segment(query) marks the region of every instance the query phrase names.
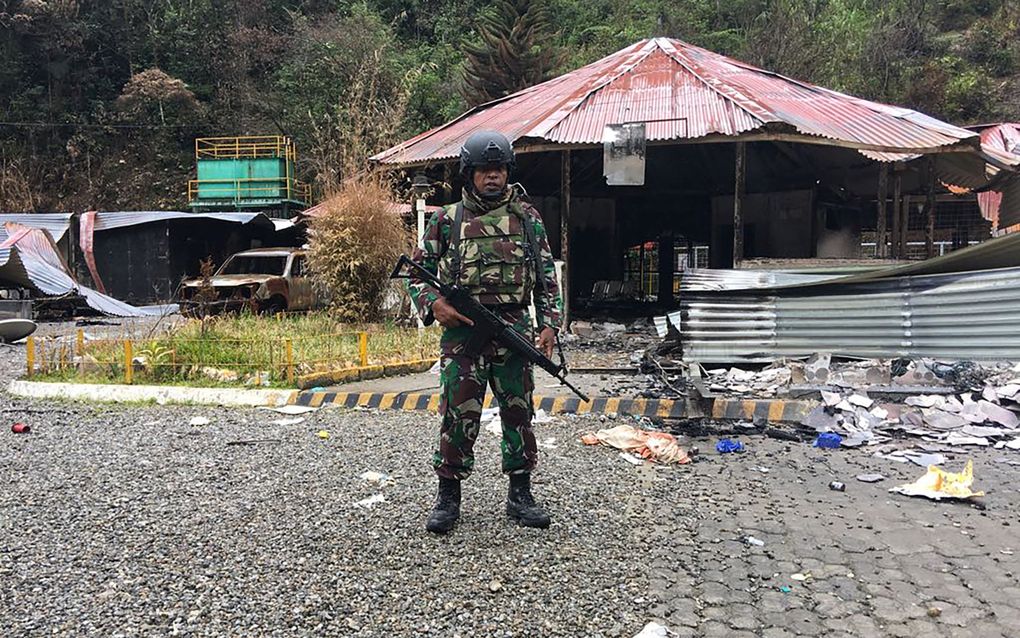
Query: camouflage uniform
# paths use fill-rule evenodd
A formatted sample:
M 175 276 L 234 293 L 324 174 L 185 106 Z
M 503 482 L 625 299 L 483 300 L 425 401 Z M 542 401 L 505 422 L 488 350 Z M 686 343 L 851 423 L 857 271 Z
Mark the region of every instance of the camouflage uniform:
M 452 281 L 455 269 L 460 271 L 456 282 L 526 336 L 534 337 L 527 306 L 533 294 L 539 330 L 548 327 L 559 330 L 561 300 L 548 240 L 540 214 L 512 188 L 500 202 L 486 202 L 465 191 L 463 195 L 463 217 L 458 247 L 459 265 L 450 244 L 456 203 L 431 216 L 413 259 L 446 281 Z M 471 473 L 474 463 L 473 448 L 478 432 L 486 385 L 490 385 L 500 411 L 502 426 L 502 470 L 506 473 L 529 472 L 537 462 L 537 447 L 531 425 L 534 382 L 531 364 L 522 357 L 491 341 L 477 357 L 462 352 L 472 327 L 445 328 L 441 338 L 441 431 L 433 463 L 439 478 L 464 479 Z M 435 289 L 413 278 L 409 283 L 410 296 L 427 326 L 433 322 L 431 307 L 439 295 Z M 541 273 L 536 273 L 535 246 L 540 254 Z

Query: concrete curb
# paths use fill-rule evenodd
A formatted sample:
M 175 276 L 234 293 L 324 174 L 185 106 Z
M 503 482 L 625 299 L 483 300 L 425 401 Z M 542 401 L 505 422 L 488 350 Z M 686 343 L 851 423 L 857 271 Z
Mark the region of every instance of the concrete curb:
M 386 364 L 321 371 L 311 373 L 298 377 L 298 386 L 302 390 L 317 386 L 333 385 L 392 376 L 398 376 L 427 371 L 435 364 L 436 358 L 421 360 L 417 360 Z
M 15 380 L 8 385 L 8 392 L 21 397 L 122 403 L 127 402 L 148 402 L 211 405 L 237 407 L 277 406 L 294 402 L 299 394 L 294 390 L 243 389 L 217 388 L 197 388 L 181 386 L 149 386 L 58 383 Z
M 716 399 L 711 403 L 711 410 L 701 411 L 695 402 L 684 400 L 654 399 L 625 399 L 609 397 L 597 397 L 586 403 L 575 397 L 553 397 L 533 396 L 533 403 L 536 409 L 542 409 L 551 414 L 617 414 L 664 418 L 679 418 L 699 416 L 710 416 L 717 419 L 763 419 L 771 423 L 800 422 L 818 403 L 809 401 Z M 304 406 L 317 407 L 328 405 L 351 408 L 360 407 L 412 411 L 438 412 L 440 395 L 435 393 L 303 392 L 295 395 L 290 403 Z M 488 393 L 483 404 L 485 408 L 493 407 L 494 397 Z
M 287 404 L 317 407 L 330 405 L 347 408 L 364 407 L 390 410 L 438 412 L 440 400 L 439 393 L 305 392 L 290 390 L 199 388 L 176 386 L 145 386 L 57 383 L 14 380 L 7 387 L 12 395 L 33 398 L 49 398 L 118 403 L 153 401 L 159 403 L 213 405 L 235 407 L 277 406 Z M 553 397 L 533 396 L 534 407 L 550 414 L 615 414 L 663 418 L 684 418 L 708 416 L 715 419 L 763 420 L 770 423 L 799 422 L 819 403 L 812 401 L 774 399 L 768 400 L 715 399 L 703 409 L 696 401 L 685 400 L 597 397 L 586 403 L 575 397 Z M 494 406 L 494 397 L 489 393 L 483 402 L 486 409 Z

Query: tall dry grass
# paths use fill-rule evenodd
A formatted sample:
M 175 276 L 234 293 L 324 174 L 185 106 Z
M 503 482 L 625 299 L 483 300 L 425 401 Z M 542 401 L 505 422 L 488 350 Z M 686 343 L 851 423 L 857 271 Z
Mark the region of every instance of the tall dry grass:
M 347 180 L 323 205 L 324 212 L 311 222 L 309 263 L 317 285 L 326 289 L 331 296 L 333 313 L 342 321 L 359 323 L 380 320 L 387 294 L 395 289 L 397 284 L 388 278 L 399 256 L 411 250 L 413 239 L 412 234 L 402 221 L 393 203 L 400 200 L 387 178 L 379 173 L 370 173 L 358 179 Z
M 7 212 L 34 212 L 37 201 L 34 195 L 31 182 L 18 161 L 10 160 L 5 157 L 0 157 L 0 211 Z

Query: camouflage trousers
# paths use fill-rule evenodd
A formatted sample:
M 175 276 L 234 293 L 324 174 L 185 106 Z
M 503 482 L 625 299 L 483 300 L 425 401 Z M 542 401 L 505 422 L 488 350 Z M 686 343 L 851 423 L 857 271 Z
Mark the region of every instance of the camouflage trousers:
M 537 446 L 531 423 L 533 414 L 532 396 L 534 381 L 532 366 L 522 357 L 501 346 L 490 344 L 477 357 L 461 353 L 468 331 L 465 327 L 443 331 L 442 346 L 440 411 L 442 420 L 438 446 L 433 458 L 433 465 L 439 477 L 455 479 L 468 478 L 474 466 L 473 448 L 479 432 L 481 412 L 487 385 L 491 387 L 500 415 L 502 426 L 502 472 L 507 473 L 528 472 L 536 466 Z

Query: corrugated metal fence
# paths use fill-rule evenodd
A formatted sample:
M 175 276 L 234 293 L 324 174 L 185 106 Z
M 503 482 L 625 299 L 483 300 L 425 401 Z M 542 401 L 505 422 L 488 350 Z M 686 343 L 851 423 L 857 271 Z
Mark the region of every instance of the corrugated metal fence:
M 690 271 L 681 282 L 681 312 L 669 314 L 669 321 L 680 330 L 685 360 L 709 363 L 763 362 L 789 356 L 808 356 L 817 352 L 856 357 L 881 358 L 900 356 L 917 356 L 955 360 L 994 361 L 1020 361 L 1020 237 L 1006 237 L 920 264 L 810 282 L 793 277 L 750 271 Z M 947 273 L 947 269 L 965 264 L 973 269 Z
M 1020 267 L 998 270 L 897 278 L 846 285 L 831 284 L 802 289 L 773 290 L 763 294 L 718 294 L 694 293 L 682 295 L 680 323 L 685 359 L 706 362 L 770 361 L 783 356 L 805 356 L 818 352 L 860 357 L 918 356 L 979 361 L 1020 360 Z

